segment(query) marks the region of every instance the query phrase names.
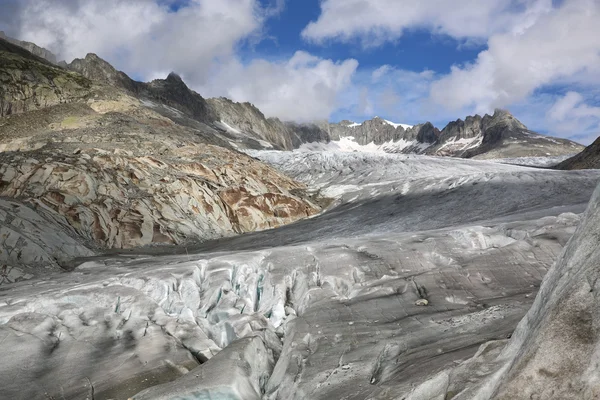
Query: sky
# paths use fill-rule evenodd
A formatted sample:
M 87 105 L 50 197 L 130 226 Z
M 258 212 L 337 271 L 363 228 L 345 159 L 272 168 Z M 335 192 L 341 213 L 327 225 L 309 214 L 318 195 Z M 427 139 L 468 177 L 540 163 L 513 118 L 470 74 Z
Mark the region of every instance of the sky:
M 429 121 L 441 128 L 451 121 L 468 115 L 490 113 L 496 108 L 508 109 L 532 130 L 589 144 L 600 134 L 600 0 L 181 0 L 0 0 L 0 29 L 9 35 L 47 48 L 68 62 L 94 52 L 135 79 L 148 80 L 166 77 L 170 71 L 177 72 L 189 86 L 205 97 L 223 96 L 253 103 L 267 115 L 302 122 L 327 119 L 334 122 L 345 119 L 359 122 L 377 116 L 399 123 L 415 124 Z

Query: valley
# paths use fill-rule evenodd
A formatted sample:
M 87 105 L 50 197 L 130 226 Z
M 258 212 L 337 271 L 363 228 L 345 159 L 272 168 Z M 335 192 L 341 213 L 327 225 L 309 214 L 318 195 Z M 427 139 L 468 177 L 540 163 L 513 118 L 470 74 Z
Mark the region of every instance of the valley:
M 376 117 L 360 123 L 350 121 L 297 123 L 267 117 L 253 104 L 200 96 L 175 73 L 146 83 L 135 81 L 94 54 L 63 64 L 33 43 L 2 39 L 0 45 L 0 399 L 245 399 L 401 399 L 406 400 L 525 399 L 538 398 L 591 399 L 599 393 L 595 377 L 596 311 L 600 169 L 582 169 L 596 164 L 597 148 L 532 132 L 506 110 L 458 119 L 440 130 L 428 122 L 411 126 Z M 561 362 L 568 359 L 573 372 L 564 371 Z

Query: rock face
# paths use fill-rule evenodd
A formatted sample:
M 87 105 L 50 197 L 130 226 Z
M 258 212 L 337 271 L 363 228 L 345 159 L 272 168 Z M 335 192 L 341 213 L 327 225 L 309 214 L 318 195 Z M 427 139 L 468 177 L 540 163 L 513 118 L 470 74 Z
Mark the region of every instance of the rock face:
M 600 354 L 600 334 L 598 330 L 600 319 L 598 308 L 600 288 L 600 249 L 597 242 L 600 232 L 600 186 L 592 198 L 582 222 L 563 253 L 545 278 L 534 304 L 518 326 L 511 341 L 498 357 L 507 361 L 500 370 L 502 376 L 495 376 L 493 380 L 497 382 L 497 387 L 494 391 L 494 399 L 595 399 L 600 397 L 600 372 L 598 368 L 598 358 Z
M 66 66 L 68 69 L 78 73 L 87 78 L 93 81 L 102 83 L 113 86 L 119 87 L 130 91 L 134 93 L 138 91 L 138 83 L 129 78 L 125 73 L 118 71 L 111 65 L 93 53 L 89 53 L 84 59 L 74 59 L 71 63 Z
M 454 156 L 469 158 L 503 158 L 526 157 L 553 156 L 575 153 L 581 150 L 582 146 L 569 140 L 554 138 L 538 134 L 530 130 L 507 111 L 498 109 L 491 116 L 487 114 L 482 117 L 478 115 L 467 117 L 464 121 L 460 119 L 449 123 L 442 131 L 435 145 L 427 149 L 426 154 Z
M 19 46 L 36 56 L 44 59 L 48 61 L 53 64 L 57 64 L 57 58 L 53 53 L 48 50 L 33 43 L 16 39 L 9 37 L 2 31 L 0 31 L 0 38 L 15 45 Z
M 367 145 L 371 143 L 378 145 L 391 141 L 397 141 L 404 138 L 405 128 L 402 126 L 396 125 L 377 117 L 371 120 L 365 121 L 361 124 L 357 124 L 350 121 L 343 121 L 337 124 L 329 124 L 330 136 L 332 140 L 338 140 L 343 137 L 347 137 L 352 136 L 357 143 L 361 145 Z
M 70 65 L 95 81 L 71 71 L 56 67 L 7 42 L 1 42 L 0 67 L 2 106 L 7 115 L 0 122 L 0 196 L 21 202 L 33 208 L 25 217 L 6 214 L 5 224 L 10 230 L 10 222 L 18 218 L 38 226 L 66 233 L 60 237 L 65 246 L 57 246 L 55 237 L 32 233 L 11 233 L 3 243 L 11 251 L 0 254 L 0 260 L 11 266 L 20 266 L 35 259 L 33 264 L 51 267 L 64 266 L 65 259 L 94 254 L 88 249 L 127 248 L 158 244 L 184 244 L 279 226 L 318 213 L 321 209 L 306 192 L 305 187 L 255 159 L 234 150 L 223 133 L 201 122 L 215 120 L 211 109 L 201 96 L 190 90 L 176 74 L 147 84 L 135 83 L 94 55 Z M 26 258 L 17 255 L 32 250 Z
M 556 168 L 561 169 L 567 170 L 586 169 L 600 169 L 600 137 L 587 147 L 580 153 L 576 155 L 571 158 L 564 161 L 557 165 Z
M 91 81 L 78 74 L 72 73 L 52 64 L 45 60 L 36 56 L 16 45 L 0 39 L 0 117 L 7 115 L 21 113 L 46 107 L 57 104 L 65 103 L 84 99 L 90 93 Z
M 219 122 L 224 124 L 224 128 L 233 134 L 244 135 L 249 135 L 259 140 L 264 141 L 278 149 L 285 150 L 291 150 L 298 141 L 294 136 L 293 131 L 278 119 L 274 118 L 266 118 L 260 110 L 250 103 L 241 103 L 233 102 L 225 97 L 207 99 L 211 109 L 218 120 L 213 122 Z
M 198 146 L 191 145 L 167 151 L 167 156 L 142 156 L 119 148 L 112 152 L 94 148 L 78 151 L 71 155 L 43 149 L 27 156 L 13 153 L 5 154 L 0 172 L 0 196 L 16 198 L 43 209 L 50 209 L 81 237 L 100 248 L 129 248 L 155 244 L 182 244 L 275 227 L 314 214 L 318 208 L 291 194 L 294 189 L 301 190 L 302 186 L 249 158 L 212 145 Z

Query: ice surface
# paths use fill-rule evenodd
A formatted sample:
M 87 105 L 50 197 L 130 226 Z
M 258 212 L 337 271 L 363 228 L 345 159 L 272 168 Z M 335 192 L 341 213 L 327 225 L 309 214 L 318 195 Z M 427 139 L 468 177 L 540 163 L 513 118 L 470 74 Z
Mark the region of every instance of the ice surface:
M 184 249 L 151 249 L 89 258 L 71 272 L 49 272 L 31 280 L 3 285 L 0 289 L 0 398 L 14 399 L 164 399 L 169 398 L 310 399 L 421 398 L 432 393 L 444 393 L 452 366 L 474 355 L 483 342 L 506 339 L 532 303 L 542 279 L 576 229 L 582 211 L 600 177 L 600 171 L 552 171 L 481 161 L 370 153 L 312 152 L 266 152 L 253 154 L 336 199 L 326 213 L 279 229 L 220 240 Z

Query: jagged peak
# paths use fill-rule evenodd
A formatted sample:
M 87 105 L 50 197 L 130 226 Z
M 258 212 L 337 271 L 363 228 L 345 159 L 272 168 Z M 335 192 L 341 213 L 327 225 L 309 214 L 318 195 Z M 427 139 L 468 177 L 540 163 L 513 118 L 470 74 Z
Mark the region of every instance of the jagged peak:
M 166 81 L 181 84 L 185 84 L 183 80 L 180 75 L 174 72 L 170 72 L 166 78 Z
M 84 61 L 88 63 L 99 64 L 100 64 L 104 67 L 107 67 L 112 70 L 116 70 L 111 64 L 94 53 L 88 53 L 83 60 L 79 59 L 75 59 L 71 64 L 72 64 L 78 61 Z
M 87 53 L 85 57 L 86 60 L 98 60 L 106 62 L 105 60 L 104 60 L 95 53 Z

